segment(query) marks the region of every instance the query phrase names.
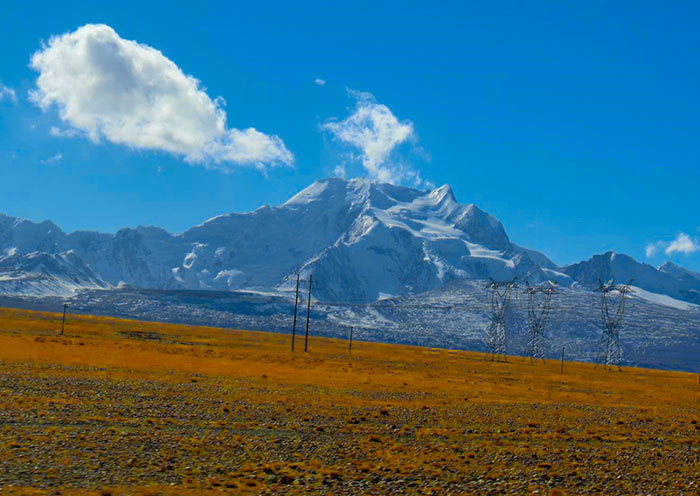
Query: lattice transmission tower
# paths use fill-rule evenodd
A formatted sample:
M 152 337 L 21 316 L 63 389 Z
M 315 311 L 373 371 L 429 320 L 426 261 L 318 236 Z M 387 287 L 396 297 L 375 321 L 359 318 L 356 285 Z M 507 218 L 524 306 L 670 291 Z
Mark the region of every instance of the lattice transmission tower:
M 512 289 L 516 287 L 514 280 L 506 282 L 497 282 L 492 280 L 488 287 L 491 293 L 492 321 L 486 332 L 487 358 L 496 361 L 506 361 L 507 347 L 507 339 L 506 320 L 510 303 Z
M 604 365 L 606 369 L 610 369 L 614 367 L 621 371 L 620 364 L 622 357 L 621 348 L 619 340 L 619 333 L 622 325 L 626 307 L 625 303 L 627 295 L 634 291 L 627 285 L 615 285 L 612 283 L 603 283 L 599 280 L 599 287 L 597 290 L 601 295 L 601 308 L 603 331 L 599 351 L 597 365 Z M 615 309 L 615 305 L 611 300 L 611 293 L 619 293 L 619 300 Z
M 544 334 L 551 310 L 552 304 L 552 298 L 557 292 L 550 282 L 549 285 L 532 287 L 528 285 L 525 292 L 528 296 L 528 308 L 527 312 L 528 330 L 527 357 L 529 356 L 531 362 L 538 360 L 544 361 L 546 354 L 545 338 Z M 539 302 L 537 295 L 539 294 L 543 295 Z

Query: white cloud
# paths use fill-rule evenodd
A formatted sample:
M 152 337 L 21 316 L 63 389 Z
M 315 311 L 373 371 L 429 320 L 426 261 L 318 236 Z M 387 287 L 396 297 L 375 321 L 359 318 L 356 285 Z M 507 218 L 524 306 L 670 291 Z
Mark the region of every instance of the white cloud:
M 655 243 L 650 243 L 646 245 L 645 249 L 645 253 L 647 258 L 653 258 L 658 253 L 661 248 L 663 248 L 663 243 L 661 242 L 653 242 Z
M 6 99 L 16 104 L 17 102 L 17 98 L 15 90 L 4 85 L 0 82 L 0 102 Z
M 41 161 L 42 164 L 47 165 L 54 165 L 60 162 L 63 158 L 63 156 L 61 152 L 59 152 L 54 155 L 48 158 Z
M 667 255 L 682 254 L 689 254 L 700 251 L 700 244 L 697 238 L 691 238 L 687 233 L 679 232 L 675 239 L 669 242 L 662 241 L 658 241 L 647 244 L 645 251 L 647 258 L 652 258 L 662 251 Z
M 31 67 L 39 72 L 36 89 L 31 93 L 32 98 L 44 111 L 55 106 L 62 120 L 71 127 L 68 131 L 56 128 L 52 135 L 65 136 L 69 132 L 83 132 L 94 141 L 105 140 L 139 149 L 164 151 L 183 158 L 188 162 L 226 171 L 237 165 L 250 165 L 265 171 L 268 167 L 293 165 L 293 156 L 279 137 L 262 133 L 253 128 L 237 129 L 227 127 L 227 116 L 222 98 L 210 99 L 198 80 L 185 74 L 176 64 L 152 47 L 122 38 L 109 26 L 88 24 L 72 32 L 54 37 L 31 57 Z
M 335 177 L 342 178 L 340 179 L 345 179 L 347 176 L 346 167 L 342 164 L 340 164 L 335 167 L 333 172 Z
M 390 161 L 391 154 L 398 146 L 406 142 L 415 140 L 414 126 L 411 121 L 399 121 L 387 106 L 376 102 L 375 98 L 370 93 L 348 90 L 349 95 L 356 99 L 356 104 L 350 116 L 341 121 L 333 120 L 324 123 L 320 128 L 329 132 L 339 141 L 360 149 L 362 163 L 371 178 L 383 182 L 399 183 L 407 180 L 411 181 L 420 180 L 420 175 L 409 168 Z
M 82 133 L 76 129 L 63 129 L 53 126 L 49 129 L 49 134 L 52 136 L 66 138 L 72 138 L 80 135 Z
M 693 239 L 688 235 L 682 232 L 677 235 L 677 237 L 665 248 L 665 254 L 670 255 L 676 253 L 688 254 L 696 252 L 700 250 L 700 245 L 697 239 Z
M 315 84 L 319 86 L 324 86 L 326 83 L 326 81 L 320 78 L 316 78 L 314 81 Z

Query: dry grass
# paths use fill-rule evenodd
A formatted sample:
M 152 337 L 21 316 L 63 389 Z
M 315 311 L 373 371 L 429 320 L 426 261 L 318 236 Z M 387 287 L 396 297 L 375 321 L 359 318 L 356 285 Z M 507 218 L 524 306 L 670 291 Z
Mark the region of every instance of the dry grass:
M 64 337 L 56 336 L 61 323 L 58 315 L 3 309 L 0 313 L 0 494 L 163 494 L 266 493 L 295 494 L 695 494 L 700 464 L 700 390 L 697 375 L 627 368 L 620 372 L 608 372 L 586 364 L 566 363 L 563 376 L 556 361 L 534 366 L 517 357 L 506 363 L 486 362 L 480 354 L 356 342 L 349 357 L 345 341 L 312 338 L 309 354 L 289 352 L 289 337 L 271 334 L 157 324 L 102 318 L 70 317 Z

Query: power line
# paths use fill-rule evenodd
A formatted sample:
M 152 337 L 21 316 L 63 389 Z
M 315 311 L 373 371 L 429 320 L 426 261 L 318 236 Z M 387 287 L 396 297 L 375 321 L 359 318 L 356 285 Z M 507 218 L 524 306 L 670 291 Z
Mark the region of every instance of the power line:
M 304 350 L 309 351 L 308 338 L 310 331 L 310 307 L 312 303 L 325 314 L 339 313 L 337 322 L 332 318 L 327 325 L 344 325 L 348 346 L 348 353 L 352 353 L 352 328 L 382 330 L 395 329 L 401 332 L 412 331 L 411 342 L 424 343 L 433 339 L 430 328 L 435 326 L 435 320 L 444 311 L 447 319 L 444 324 L 450 328 L 449 340 L 461 339 L 472 340 L 480 333 L 484 333 L 488 359 L 496 361 L 504 361 L 508 352 L 521 351 L 533 361 L 543 359 L 547 356 L 549 338 L 558 348 L 564 340 L 548 335 L 548 327 L 564 318 L 565 325 L 585 324 L 586 332 L 580 335 L 571 336 L 566 346 L 567 355 L 613 367 L 621 365 L 620 331 L 628 306 L 627 295 L 633 292 L 628 286 L 600 285 L 601 302 L 591 299 L 597 293 L 579 290 L 560 290 L 551 283 L 534 287 L 528 286 L 523 293 L 528 295 L 526 305 L 524 298 L 521 306 L 517 297 L 521 292 L 511 293 L 516 286 L 515 280 L 491 283 L 479 292 L 470 286 L 451 295 L 447 301 L 440 301 L 439 296 L 425 295 L 411 295 L 370 302 L 340 302 L 317 299 L 327 291 L 333 295 L 335 288 L 324 288 L 317 278 L 299 279 L 299 286 L 308 281 L 307 313 L 306 332 Z M 595 343 L 597 339 L 595 317 L 597 311 L 601 312 L 603 324 L 603 335 L 597 348 Z M 471 326 L 464 334 L 454 334 L 454 325 Z M 649 317 L 645 311 L 629 320 L 630 324 Z M 303 298 L 301 294 L 295 294 L 295 315 Z M 405 311 L 400 321 L 393 321 L 392 313 Z M 526 337 L 517 330 L 519 323 L 527 325 Z M 326 324 L 319 322 L 319 329 L 323 334 Z M 311 301 L 314 287 L 318 295 Z M 490 324 L 484 325 L 483 319 L 490 319 Z

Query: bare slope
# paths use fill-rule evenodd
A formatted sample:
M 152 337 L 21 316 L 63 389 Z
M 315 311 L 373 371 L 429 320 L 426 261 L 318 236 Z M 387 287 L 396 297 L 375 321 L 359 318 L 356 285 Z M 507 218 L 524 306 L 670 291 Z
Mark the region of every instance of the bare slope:
M 70 319 L 65 335 L 58 338 L 59 315 L 0 309 L 0 418 L 7 428 L 0 430 L 0 482 L 4 494 L 221 494 L 528 494 L 693 494 L 700 469 L 700 390 L 696 375 L 626 368 L 621 372 L 608 372 L 586 364 L 565 363 L 563 375 L 557 361 L 534 365 L 516 358 L 507 363 L 485 362 L 481 355 L 402 346 L 356 343 L 350 356 L 344 341 L 312 338 L 310 352 L 290 354 L 288 337 L 260 333 L 166 325 L 87 317 Z

